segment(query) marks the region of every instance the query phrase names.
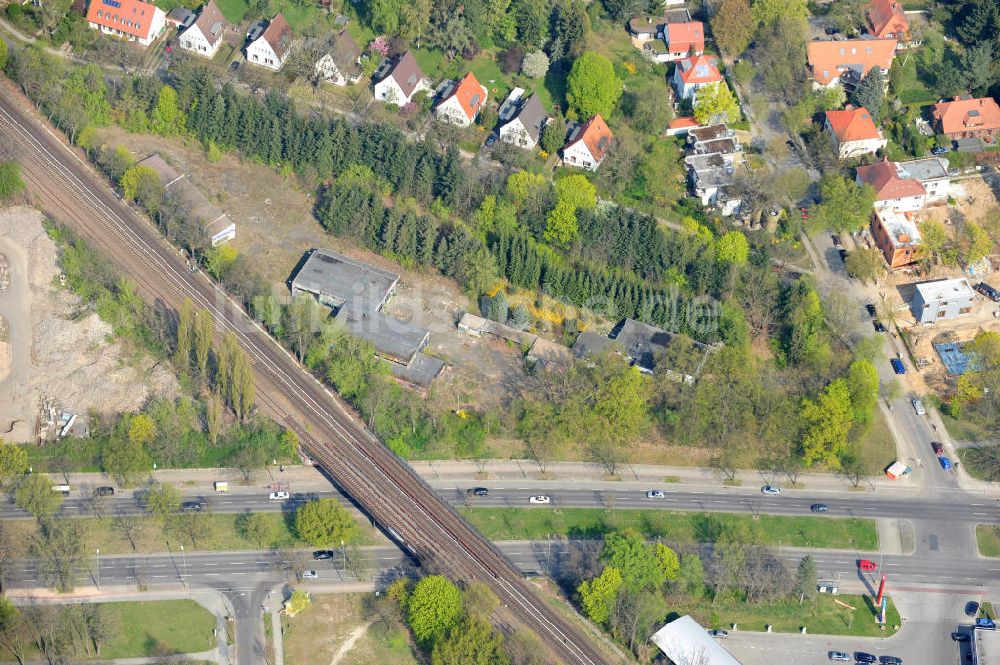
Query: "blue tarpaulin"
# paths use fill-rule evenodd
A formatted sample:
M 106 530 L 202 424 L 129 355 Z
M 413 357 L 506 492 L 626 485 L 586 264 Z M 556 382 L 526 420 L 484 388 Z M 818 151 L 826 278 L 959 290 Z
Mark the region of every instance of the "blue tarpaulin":
M 968 370 L 976 371 L 978 368 L 978 356 L 973 353 L 967 354 L 962 349 L 963 344 L 954 342 L 933 344 L 949 375 L 959 375 L 963 374 Z

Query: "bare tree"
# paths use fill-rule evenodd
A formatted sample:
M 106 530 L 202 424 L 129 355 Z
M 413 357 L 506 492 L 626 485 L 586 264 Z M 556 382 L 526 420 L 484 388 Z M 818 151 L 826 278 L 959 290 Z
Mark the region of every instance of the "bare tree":
M 83 534 L 73 520 L 61 519 L 45 520 L 40 526 L 40 531 L 33 538 L 29 548 L 31 555 L 37 559 L 39 578 L 49 583 L 61 592 L 71 591 L 74 586 L 77 568 L 83 563 Z
M 358 580 L 363 581 L 368 579 L 372 569 L 370 557 L 356 545 L 352 545 L 345 550 L 345 569 L 351 573 Z
M 120 631 L 120 627 L 114 619 L 113 615 L 109 614 L 102 605 L 94 603 L 88 603 L 81 606 L 88 638 L 96 656 L 100 657 L 102 646 L 115 637 Z
M 137 551 L 137 544 L 142 535 L 142 531 L 145 524 L 145 520 L 142 516 L 126 513 L 124 509 L 119 509 L 117 514 L 112 523 L 114 530 L 124 539 L 128 542 L 134 552 Z

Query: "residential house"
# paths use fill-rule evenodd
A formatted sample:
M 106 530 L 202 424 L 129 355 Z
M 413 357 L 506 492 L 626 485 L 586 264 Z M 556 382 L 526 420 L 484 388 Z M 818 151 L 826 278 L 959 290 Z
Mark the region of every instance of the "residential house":
M 873 67 L 879 67 L 887 76 L 896 51 L 897 41 L 894 39 L 855 39 L 853 40 L 823 40 L 809 42 L 807 46 L 807 59 L 814 85 L 818 87 L 831 87 L 839 83 L 850 92 Z
M 704 55 L 704 27 L 702 23 L 697 21 L 684 21 L 686 22 L 668 23 L 662 25 L 657 35 L 658 39 L 645 42 L 642 47 L 648 58 L 656 62 L 662 63 L 674 61 L 687 57 Z
M 485 86 L 481 85 L 473 73 L 469 72 L 459 81 L 450 83 L 441 97 L 434 111 L 435 115 L 440 119 L 460 126 L 467 127 L 473 123 L 481 108 L 487 99 L 487 90 Z
M 633 44 L 637 48 L 643 48 L 645 43 L 654 40 L 662 40 L 664 27 L 667 23 L 676 23 L 687 22 L 691 20 L 690 14 L 685 8 L 665 10 L 664 14 L 660 16 L 645 15 L 632 17 L 626 25 Z
M 875 210 L 872 219 L 871 228 L 873 239 L 885 258 L 890 268 L 895 268 L 913 263 L 922 257 L 921 238 L 915 217 L 912 212 L 897 212 L 889 208 Z
M 596 171 L 606 154 L 612 140 L 613 135 L 600 115 L 596 115 L 586 122 L 578 125 L 573 129 L 567 142 L 562 149 L 563 162 L 568 165 Z
M 401 107 L 410 102 L 415 94 L 422 90 L 430 90 L 427 80 L 411 52 L 407 51 L 395 59 L 386 61 L 376 74 L 373 88 L 374 98 Z
M 246 57 L 248 62 L 277 71 L 281 69 L 291 51 L 293 34 L 289 25 L 283 15 L 279 12 L 265 27 L 258 23 L 253 27 L 248 35 L 248 44 L 246 48 Z
M 687 134 L 687 142 L 689 150 L 694 154 L 699 155 L 717 153 L 729 154 L 740 151 L 742 147 L 736 138 L 736 132 L 723 123 L 719 123 L 691 129 Z
M 717 206 L 722 216 L 731 216 L 737 212 L 742 202 L 740 198 L 733 192 L 732 186 L 735 180 L 736 168 L 741 161 L 738 153 L 726 154 L 719 152 L 708 154 L 696 154 L 685 157 L 684 161 L 692 194 L 700 200 L 704 206 Z
M 326 81 L 338 86 L 344 86 L 357 83 L 361 76 L 360 60 L 362 52 L 350 34 L 345 29 L 334 40 L 327 50 L 315 65 L 315 74 L 318 80 Z
M 918 322 L 924 324 L 932 324 L 940 320 L 947 320 L 972 312 L 975 293 L 965 278 L 956 278 L 920 283 L 916 284 L 914 295 L 911 301 L 911 311 Z
M 669 121 L 666 133 L 669 136 L 686 135 L 692 130 L 701 127 L 700 123 L 693 117 L 679 117 Z
M 992 144 L 1000 133 L 1000 107 L 995 100 L 990 97 L 976 99 L 965 97 L 957 97 L 948 102 L 941 102 L 934 105 L 932 115 L 936 131 L 953 140 L 974 138 Z
M 856 182 L 860 185 L 868 184 L 874 189 L 876 196 L 874 205 L 876 209 L 890 209 L 896 212 L 912 212 L 922 209 L 926 203 L 927 191 L 919 180 L 910 177 L 895 163 L 884 159 L 868 166 L 859 166 L 856 171 Z
M 672 82 L 677 95 L 681 99 L 694 99 L 698 90 L 712 84 L 722 82 L 723 78 L 717 64 L 717 59 L 712 56 L 701 55 L 696 57 L 680 59 L 676 62 Z
M 863 107 L 826 112 L 824 128 L 831 136 L 835 147 L 841 160 L 873 153 L 886 147 L 887 141 L 876 126 L 867 109 Z
M 210 0 L 207 4 L 203 6 L 196 20 L 180 33 L 179 46 L 184 49 L 208 58 L 214 57 L 222 43 L 224 35 L 229 26 L 221 11 L 214 0 Z
M 910 43 L 910 29 L 909 22 L 904 13 L 901 3 L 896 0 L 872 0 L 866 11 L 866 16 L 868 32 L 875 37 L 881 39 L 897 39 L 897 48 L 903 48 Z
M 86 19 L 92 29 L 97 29 L 104 33 L 136 42 L 145 47 L 150 45 L 166 29 L 166 14 L 156 6 L 139 0 L 91 0 L 87 13 Z
M 538 143 L 545 125 L 548 121 L 548 117 L 537 95 L 533 94 L 524 99 L 524 91 L 517 88 L 520 92 L 516 98 L 509 97 L 500 110 L 500 118 L 499 139 L 507 143 L 526 149 L 533 149 Z
M 927 204 L 948 199 L 951 176 L 949 172 L 949 162 L 941 157 L 929 157 L 896 163 L 897 168 L 901 176 L 919 181 L 923 186 L 927 194 L 926 199 Z
M 197 14 L 189 9 L 184 7 L 175 7 L 166 14 L 165 21 L 167 25 L 175 27 L 179 32 L 187 28 L 196 20 Z

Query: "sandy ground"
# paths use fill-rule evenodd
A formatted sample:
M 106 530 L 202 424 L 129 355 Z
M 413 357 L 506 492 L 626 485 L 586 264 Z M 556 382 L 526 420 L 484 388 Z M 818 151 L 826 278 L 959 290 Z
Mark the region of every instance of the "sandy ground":
M 304 252 L 314 248 L 330 249 L 401 274 L 400 282 L 385 308 L 386 313 L 413 322 L 431 331 L 427 352 L 446 361 L 451 367 L 437 380 L 449 389 L 469 397 L 469 402 L 480 407 L 496 406 L 508 401 L 526 379 L 521 351 L 495 341 L 476 340 L 458 331 L 456 325 L 462 313 L 474 306 L 454 281 L 427 270 L 405 269 L 400 265 L 326 233 L 312 214 L 315 195 L 301 189 L 296 178 L 279 174 L 274 169 L 227 154 L 217 164 L 208 162 L 200 145 L 193 141 L 132 134 L 113 126 L 100 131 L 100 139 L 110 145 L 124 145 L 141 159 L 157 151 L 183 172 L 237 224 L 237 236 L 232 245 L 240 252 L 249 255 L 277 298 L 287 298 L 287 282 Z
M 0 209 L 0 252 L 9 262 L 10 286 L 0 297 L 0 315 L 8 322 L 9 358 L 6 378 L 0 370 L 0 438 L 17 441 L 31 441 L 40 398 L 52 399 L 64 409 L 77 413 L 137 410 L 153 395 L 175 395 L 177 390 L 176 382 L 168 368 L 154 366 L 148 361 L 135 361 L 135 353 L 129 356 L 129 365 L 123 361 L 125 354 L 121 344 L 108 342 L 112 331 L 95 313 L 81 311 L 80 299 L 59 286 L 56 248 L 43 229 L 41 212 L 25 207 Z

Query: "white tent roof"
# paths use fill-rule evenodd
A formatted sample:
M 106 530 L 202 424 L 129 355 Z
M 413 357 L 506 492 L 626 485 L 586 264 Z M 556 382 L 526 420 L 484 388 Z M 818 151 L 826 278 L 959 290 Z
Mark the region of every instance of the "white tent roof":
M 742 665 L 739 661 L 734 657 L 713 638 L 709 636 L 705 629 L 687 614 L 667 624 L 653 635 L 651 639 L 674 665 Z

